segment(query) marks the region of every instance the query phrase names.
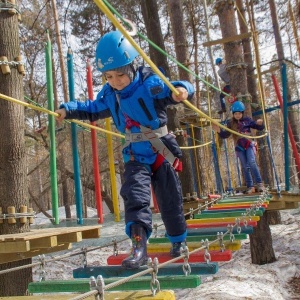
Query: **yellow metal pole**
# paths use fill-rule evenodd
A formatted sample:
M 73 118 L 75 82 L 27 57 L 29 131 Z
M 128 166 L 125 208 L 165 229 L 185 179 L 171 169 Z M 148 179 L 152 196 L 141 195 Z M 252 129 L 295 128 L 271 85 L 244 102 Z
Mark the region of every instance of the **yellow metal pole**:
M 107 137 L 108 152 L 109 160 L 110 177 L 111 181 L 112 194 L 112 198 L 114 211 L 115 217 L 115 221 L 118 222 L 120 221 L 120 213 L 118 200 L 118 196 L 115 172 L 114 157 L 113 149 L 112 138 L 110 134 L 108 134 Z M 110 120 L 108 117 L 106 120 L 105 118 L 106 130 L 111 133 L 111 127 Z

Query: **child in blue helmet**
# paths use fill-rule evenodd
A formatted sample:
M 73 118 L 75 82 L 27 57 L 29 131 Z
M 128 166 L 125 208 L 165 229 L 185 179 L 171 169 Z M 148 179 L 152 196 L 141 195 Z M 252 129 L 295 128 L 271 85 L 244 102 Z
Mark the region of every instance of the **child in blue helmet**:
M 132 61 L 138 56 L 138 52 L 118 30 L 103 35 L 96 48 L 96 60 L 98 68 L 106 78 L 107 82 L 97 96 L 95 101 L 88 100 L 84 102 L 70 102 L 62 104 L 56 112 L 60 115 L 56 120 L 61 121 L 65 118 L 86 119 L 93 121 L 104 118 L 112 117 L 116 127 L 121 133 L 125 134 L 125 142 L 123 150 L 123 155 L 125 166 L 124 181 L 120 193 L 124 200 L 126 233 L 132 240 L 132 254 L 121 263 L 123 267 L 129 269 L 135 269 L 147 263 L 147 241 L 152 231 L 152 215 L 150 207 L 152 185 L 166 230 L 167 235 L 172 244 L 170 252 L 171 256 L 175 257 L 180 255 L 180 248 L 185 245 L 186 233 L 186 223 L 183 211 L 183 205 L 181 185 L 176 171 L 180 165 L 179 160 L 182 154 L 173 134 L 169 133 L 167 127 L 167 116 L 166 109 L 168 105 L 176 105 L 181 101 L 193 98 L 194 90 L 192 84 L 186 81 L 175 81 L 171 82 L 178 92 L 178 96 L 148 67 L 141 66 L 136 68 Z
M 240 160 L 242 168 L 244 174 L 247 187 L 246 194 L 251 194 L 254 189 L 254 185 L 253 181 L 252 176 L 253 175 L 256 182 L 258 191 L 262 192 L 264 187 L 263 186 L 262 180 L 259 169 L 256 162 L 256 147 L 254 142 L 252 142 L 251 138 L 242 137 L 237 135 L 233 135 L 235 145 L 235 149 L 237 156 Z M 264 130 L 263 120 L 259 119 L 255 121 L 248 117 L 244 117 L 245 106 L 241 101 L 237 101 L 233 103 L 231 108 L 233 115 L 232 119 L 226 124 L 228 128 L 237 132 L 244 135 L 251 136 L 251 129 Z M 222 129 L 217 125 L 213 124 L 212 126 L 215 131 L 218 132 L 219 136 L 224 139 L 229 137 L 231 134 L 230 132 Z
M 223 80 L 226 85 L 222 88 L 222 92 L 220 94 L 220 98 L 221 110 L 217 112 L 219 113 L 217 114 L 221 114 L 225 112 L 226 112 L 226 105 L 225 96 L 230 93 L 230 77 L 226 69 L 226 64 L 221 63 L 223 62 L 222 58 L 217 58 L 215 62 L 215 63 L 219 68 L 218 73 L 219 77 Z M 226 94 L 224 94 L 225 92 Z

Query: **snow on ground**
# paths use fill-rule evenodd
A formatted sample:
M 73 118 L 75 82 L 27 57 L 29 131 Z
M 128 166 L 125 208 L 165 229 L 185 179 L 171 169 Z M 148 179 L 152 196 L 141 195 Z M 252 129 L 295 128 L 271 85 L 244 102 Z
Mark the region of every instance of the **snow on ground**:
M 249 240 L 244 240 L 241 249 L 233 253 L 233 259 L 229 262 L 219 263 L 219 270 L 216 275 L 202 276 L 202 283 L 198 288 L 189 289 L 175 290 L 176 294 L 176 299 L 187 300 L 232 300 L 236 299 L 253 300 L 269 299 L 280 300 L 300 300 L 300 222 L 300 209 L 289 210 L 281 211 L 282 224 L 270 226 L 272 234 L 273 246 L 276 255 L 277 261 L 273 263 L 260 266 L 251 264 L 250 248 L 250 244 Z M 105 246 L 112 243 L 113 237 L 119 241 L 125 239 L 124 230 L 124 219 L 122 216 L 120 222 L 115 222 L 113 215 L 109 214 L 104 217 L 104 224 L 102 224 L 100 239 L 96 239 L 84 240 L 80 243 L 73 244 L 73 248 L 67 252 L 70 252 L 84 248 L 95 247 L 101 245 Z M 72 273 L 73 269 L 83 266 L 83 255 L 78 255 L 53 262 L 45 267 L 46 273 L 46 280 L 55 279 L 72 279 Z M 93 266 L 106 265 L 106 261 L 107 257 L 113 254 L 113 247 L 109 246 L 87 253 L 87 266 Z M 123 252 L 130 249 L 130 242 L 128 239 L 118 244 L 118 251 Z M 89 209 L 88 217 L 93 217 L 94 223 L 92 224 L 97 224 L 96 217 L 96 210 Z M 46 219 L 42 215 L 38 215 L 36 221 L 39 228 Z M 40 274 L 40 270 L 37 266 L 34 270 L 34 281 L 39 280 Z M 154 223 L 161 224 L 160 214 L 153 215 Z M 66 253 L 65 251 L 46 256 L 46 259 Z M 64 208 L 59 208 L 60 218 L 64 219 Z M 75 207 L 71 207 L 75 217 L 76 212 Z

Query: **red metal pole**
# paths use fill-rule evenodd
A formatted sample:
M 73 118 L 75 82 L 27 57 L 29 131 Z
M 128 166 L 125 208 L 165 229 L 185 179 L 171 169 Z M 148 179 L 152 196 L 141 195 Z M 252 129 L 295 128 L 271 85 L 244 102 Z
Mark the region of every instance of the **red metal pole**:
M 299 152 L 298 154 L 296 143 L 294 139 L 292 130 L 289 121 L 288 123 L 288 133 L 292 148 L 295 160 L 297 167 L 299 173 L 300 171 L 300 161 Z M 283 100 L 280 91 L 278 83 L 276 78 L 274 74 L 272 74 L 272 79 L 275 89 L 276 93 L 281 109 L 283 109 Z
M 97 138 L 97 134 L 95 129 L 91 129 L 92 148 L 93 162 L 94 173 L 95 191 L 96 204 L 98 219 L 98 223 L 102 224 L 103 222 L 103 208 L 102 204 L 101 185 L 100 171 L 99 164 L 98 155 Z M 86 68 L 87 70 L 87 80 L 88 96 L 90 100 L 94 99 L 93 91 L 92 74 L 92 69 L 89 60 L 87 60 Z M 91 122 L 92 125 L 96 126 L 96 122 Z

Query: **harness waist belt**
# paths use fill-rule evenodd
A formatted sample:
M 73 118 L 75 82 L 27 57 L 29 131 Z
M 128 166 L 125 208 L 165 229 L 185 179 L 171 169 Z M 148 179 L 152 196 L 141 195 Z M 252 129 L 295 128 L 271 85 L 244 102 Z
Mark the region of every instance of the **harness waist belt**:
M 168 134 L 168 130 L 166 125 L 162 127 L 155 130 L 142 126 L 140 126 L 141 132 L 139 133 L 131 133 L 127 132 L 125 136 L 125 141 L 124 147 L 128 146 L 129 144 L 130 143 L 146 141 L 149 141 L 152 145 L 155 151 L 156 151 L 161 155 L 172 165 L 176 168 L 179 162 L 179 159 L 175 157 L 172 153 L 165 145 L 160 139 L 160 137 L 162 137 Z
M 166 125 L 162 127 L 155 130 L 153 130 L 143 126 L 140 126 L 141 130 L 141 133 L 134 133 L 126 132 L 125 137 L 125 139 L 126 143 L 146 141 L 150 141 L 155 138 L 159 138 L 164 136 L 168 134 L 168 130 Z

